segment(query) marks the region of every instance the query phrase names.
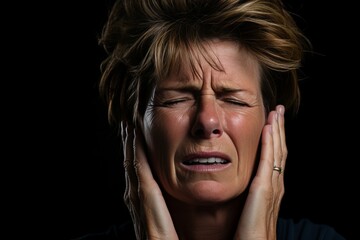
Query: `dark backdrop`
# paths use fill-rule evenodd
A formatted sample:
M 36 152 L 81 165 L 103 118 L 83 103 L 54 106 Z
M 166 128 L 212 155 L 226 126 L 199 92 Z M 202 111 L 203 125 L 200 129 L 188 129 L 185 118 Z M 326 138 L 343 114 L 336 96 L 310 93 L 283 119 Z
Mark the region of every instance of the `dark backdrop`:
M 121 222 L 127 215 L 122 199 L 123 177 L 119 141 L 108 124 L 105 106 L 99 98 L 96 85 L 99 77 L 99 65 L 105 54 L 96 42 L 112 0 L 97 1 L 53 2 L 47 5 L 33 6 L 38 10 L 30 11 L 23 5 L 21 9 L 31 16 L 20 23 L 21 41 L 16 45 L 28 49 L 30 53 L 12 58 L 14 65 L 13 76 L 20 75 L 25 98 L 11 111 L 18 116 L 13 129 L 12 140 L 23 147 L 11 151 L 19 178 L 21 183 L 11 190 L 18 194 L 15 205 L 24 209 L 25 217 L 12 213 L 13 218 L 20 221 L 15 228 L 37 222 L 32 228 L 37 239 L 51 234 L 45 239 L 69 239 L 89 232 L 102 231 L 112 224 Z M 302 104 L 297 117 L 287 121 L 288 145 L 289 153 L 285 175 L 286 191 L 281 211 L 282 215 L 297 218 L 306 217 L 316 222 L 332 225 L 341 233 L 350 239 L 355 239 L 355 224 L 358 225 L 358 207 L 355 198 L 359 191 L 355 183 L 357 178 L 355 167 L 360 159 L 356 151 L 358 146 L 357 103 L 358 60 L 349 60 L 357 54 L 354 35 L 357 30 L 353 27 L 349 6 L 341 5 L 335 6 L 324 0 L 293 0 L 287 2 L 291 11 L 299 14 L 297 21 L 314 46 L 316 54 L 308 55 L 304 63 L 304 78 L 301 82 Z M 25 159 L 19 168 L 17 158 Z

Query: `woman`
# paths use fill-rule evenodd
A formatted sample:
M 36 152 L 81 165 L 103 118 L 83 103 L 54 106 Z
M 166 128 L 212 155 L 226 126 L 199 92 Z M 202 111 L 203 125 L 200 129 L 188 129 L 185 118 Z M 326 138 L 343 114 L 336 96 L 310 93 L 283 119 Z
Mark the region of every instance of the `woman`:
M 295 113 L 299 105 L 298 72 L 304 52 L 310 45 L 280 1 L 274 0 L 155 0 L 151 1 L 135 0 L 119 0 L 114 5 L 100 41 L 109 55 L 102 65 L 103 73 L 100 84 L 100 91 L 108 103 L 109 121 L 120 129 L 123 141 L 126 188 L 124 198 L 132 218 L 132 224 L 122 226 L 107 235 L 119 235 L 121 239 L 163 239 L 344 239 L 330 227 L 305 221 L 295 224 L 290 220 L 278 219 L 279 210 L 284 191 L 284 172 L 287 154 L 284 124 L 284 110 Z

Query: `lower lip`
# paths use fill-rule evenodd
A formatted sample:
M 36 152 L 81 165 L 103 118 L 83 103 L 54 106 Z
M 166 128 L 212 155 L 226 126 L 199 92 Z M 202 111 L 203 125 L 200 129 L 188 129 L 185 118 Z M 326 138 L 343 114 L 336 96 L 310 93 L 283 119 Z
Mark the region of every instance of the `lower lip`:
M 200 172 L 210 172 L 221 171 L 229 167 L 230 165 L 230 163 L 226 163 L 228 164 L 218 164 L 204 165 L 198 164 L 200 165 L 189 165 L 181 164 L 181 166 L 185 169 L 189 171 Z

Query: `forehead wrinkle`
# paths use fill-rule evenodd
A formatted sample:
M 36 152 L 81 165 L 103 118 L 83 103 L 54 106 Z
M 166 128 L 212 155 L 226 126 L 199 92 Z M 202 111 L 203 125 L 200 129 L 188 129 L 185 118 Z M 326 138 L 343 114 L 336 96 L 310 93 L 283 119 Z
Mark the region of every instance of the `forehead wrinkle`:
M 177 71 L 173 70 L 171 74 L 182 75 L 184 76 L 178 79 L 186 82 L 196 80 L 204 80 L 204 76 L 209 66 L 211 69 L 211 71 L 224 72 L 224 67 L 218 56 L 212 46 L 210 45 L 213 41 L 204 40 L 201 44 L 194 44 L 193 48 L 191 48 L 187 58 L 182 58 L 182 62 L 179 62 L 177 69 Z
M 241 87 L 242 78 L 237 77 L 232 68 L 225 69 L 217 54 L 219 49 L 215 50 L 211 45 L 206 46 L 207 51 L 206 58 L 202 52 L 194 51 L 192 56 L 198 55 L 197 56 L 195 61 L 187 62 L 182 62 L 177 68 L 172 70 L 169 76 L 165 79 L 163 86 L 167 86 L 166 82 L 170 82 L 171 87 L 181 87 L 185 83 L 198 87 L 199 82 L 203 86 L 209 84 L 209 80 L 212 88 L 223 92 L 228 91 Z M 256 79 L 260 82 L 260 73 L 261 67 L 255 57 L 245 48 L 238 44 L 237 43 L 238 59 L 241 65 L 240 68 L 248 69 L 248 71 L 255 72 Z M 216 40 L 214 43 L 219 44 Z

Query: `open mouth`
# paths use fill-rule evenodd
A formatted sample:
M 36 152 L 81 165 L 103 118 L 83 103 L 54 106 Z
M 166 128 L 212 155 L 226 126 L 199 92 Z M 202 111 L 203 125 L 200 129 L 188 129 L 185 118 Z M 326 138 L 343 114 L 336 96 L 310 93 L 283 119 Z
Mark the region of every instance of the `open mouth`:
M 210 165 L 221 164 L 225 164 L 229 163 L 229 161 L 221 158 L 215 157 L 212 157 L 208 158 L 196 158 L 184 161 L 183 164 L 186 165 Z

